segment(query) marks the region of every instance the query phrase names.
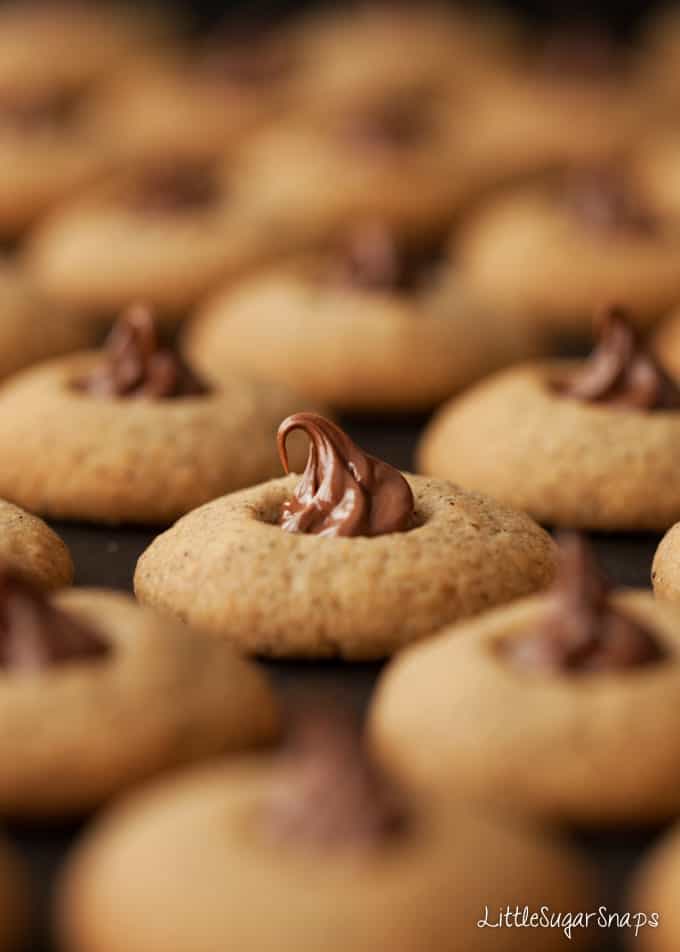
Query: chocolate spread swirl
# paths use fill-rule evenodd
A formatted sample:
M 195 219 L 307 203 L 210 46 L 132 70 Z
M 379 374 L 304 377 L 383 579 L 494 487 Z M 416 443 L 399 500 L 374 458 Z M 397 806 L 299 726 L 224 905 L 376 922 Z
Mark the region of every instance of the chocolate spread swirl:
M 309 411 L 289 416 L 280 426 L 278 432 L 279 454 L 285 471 L 289 473 L 286 440 L 292 430 L 301 429 L 310 437 L 310 449 L 306 467 L 292 498 L 284 503 L 280 519 L 281 528 L 288 532 L 316 534 L 329 537 L 376 536 L 389 533 L 406 531 L 414 527 L 414 498 L 408 483 L 397 469 L 365 453 L 337 426 L 321 416 Z
M 367 754 L 354 727 L 346 716 L 314 710 L 293 731 L 292 737 L 280 756 L 280 773 L 265 803 L 264 819 L 267 833 L 278 841 L 291 842 L 297 847 L 311 847 L 319 849 L 355 847 L 374 848 L 388 843 L 406 831 L 409 825 L 408 809 L 404 798 L 379 770 Z
M 560 565 L 557 578 L 548 596 L 549 606 L 536 630 L 502 643 L 503 655 L 519 668 L 576 674 L 591 671 L 613 671 L 643 666 L 663 660 L 666 652 L 656 636 L 639 622 L 612 604 L 610 597 L 611 587 L 601 572 L 584 537 L 574 534 L 565 534 L 560 541 Z
M 342 132 L 349 143 L 360 148 L 380 152 L 394 152 L 410 149 L 418 146 L 428 138 L 432 131 L 431 116 L 420 97 L 410 94 L 402 94 L 367 103 L 360 108 L 350 117 L 345 119 L 342 126 Z
M 3 567 L 0 571 L 0 667 L 7 670 L 28 672 L 41 670 L 72 661 L 101 659 L 110 653 L 110 644 L 87 625 L 54 606 L 46 594 L 9 569 Z
M 225 41 L 215 43 L 207 53 L 202 65 L 202 69 L 205 75 L 228 89 L 257 92 L 272 87 L 286 79 L 294 69 L 294 58 L 291 51 L 278 44 L 263 32 L 242 30 L 239 36 L 232 35 Z
M 0 128 L 6 128 L 25 133 L 41 132 L 57 130 L 67 125 L 75 118 L 79 98 L 72 93 L 61 92 L 57 94 L 37 96 L 10 96 L 0 93 Z
M 151 310 L 144 305 L 133 305 L 119 318 L 110 333 L 106 343 L 104 360 L 90 375 L 79 383 L 78 388 L 94 395 L 116 397 L 146 397 L 158 399 L 165 399 L 204 394 L 208 390 L 185 364 L 177 353 L 159 343 Z
M 394 293 L 406 293 L 418 291 L 434 276 L 442 258 L 438 249 L 426 249 L 418 253 L 398 242 L 392 230 L 379 222 L 367 222 L 353 231 L 343 245 L 332 258 L 329 270 L 331 278 L 344 285 L 368 291 L 382 291 Z
M 680 408 L 680 390 L 645 347 L 623 311 L 617 308 L 611 308 L 605 312 L 600 324 L 598 343 L 580 371 L 569 379 L 560 389 L 563 395 L 583 401 L 648 411 Z
M 566 203 L 576 219 L 590 231 L 607 235 L 618 234 L 651 238 L 660 232 L 660 222 L 651 209 L 647 208 L 631 186 L 614 170 L 600 169 L 573 175 L 568 179 L 565 192 Z
M 134 179 L 128 191 L 127 200 L 132 208 L 145 214 L 183 214 L 206 211 L 216 204 L 220 195 L 220 189 L 212 167 L 208 164 L 182 161 L 174 163 L 168 162 L 145 170 Z

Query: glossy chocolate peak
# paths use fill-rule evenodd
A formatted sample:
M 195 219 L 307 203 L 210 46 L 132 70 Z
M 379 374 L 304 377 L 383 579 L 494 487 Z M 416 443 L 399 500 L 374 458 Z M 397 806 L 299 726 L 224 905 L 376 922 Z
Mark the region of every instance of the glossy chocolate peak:
M 605 312 L 600 324 L 598 343 L 581 370 L 566 383 L 562 390 L 562 394 L 579 400 L 648 411 L 658 409 L 676 409 L 680 407 L 680 390 L 645 347 L 624 313 L 615 307 Z
M 376 847 L 385 844 L 408 828 L 408 815 L 405 801 L 369 758 L 354 727 L 347 718 L 322 712 L 310 711 L 307 719 L 299 724 L 281 756 L 281 773 L 267 802 L 266 820 L 269 832 L 278 840 L 322 849 L 352 846 Z
M 645 207 L 640 198 L 616 171 L 601 169 L 575 175 L 568 181 L 566 193 L 567 201 L 574 214 L 586 228 L 594 232 L 628 234 L 632 236 L 652 237 L 659 232 L 659 223 L 652 210 Z
M 217 202 L 219 195 L 219 187 L 212 168 L 206 164 L 181 162 L 175 163 L 169 162 L 151 169 L 146 170 L 132 184 L 129 198 L 132 207 L 141 212 L 155 214 L 180 214 L 206 210 Z
M 602 574 L 584 537 L 567 533 L 560 541 L 560 564 L 557 578 L 549 595 L 550 605 L 537 630 L 503 644 L 503 653 L 519 668 L 571 673 L 620 670 L 654 663 L 663 659 L 665 651 L 653 633 L 647 630 L 637 621 L 614 607 L 610 600 L 610 586 Z
M 81 622 L 55 607 L 46 594 L 10 570 L 0 569 L 0 667 L 14 671 L 36 671 L 72 661 L 102 658 L 110 653 L 110 646 L 100 635 Z
M 164 399 L 203 394 L 207 390 L 174 351 L 164 347 L 159 343 L 152 314 L 149 308 L 142 305 L 133 305 L 119 318 L 110 333 L 105 346 L 105 358 L 101 365 L 82 382 L 81 388 L 94 395 L 118 397 L 145 397 Z
M 279 427 L 278 436 L 279 455 L 285 470 L 289 473 L 286 442 L 289 433 L 297 429 L 303 430 L 310 438 L 310 449 L 306 467 L 293 497 L 284 504 L 280 519 L 281 528 L 288 532 L 316 534 L 324 536 L 373 536 L 410 530 L 414 524 L 414 499 L 409 485 L 397 469 L 363 452 L 339 427 L 317 414 L 304 412 L 289 416 Z

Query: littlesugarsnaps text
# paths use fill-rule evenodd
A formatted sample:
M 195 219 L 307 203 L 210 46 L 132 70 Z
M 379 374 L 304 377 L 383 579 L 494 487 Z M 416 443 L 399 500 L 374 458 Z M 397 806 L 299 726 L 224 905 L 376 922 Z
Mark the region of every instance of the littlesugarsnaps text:
M 596 910 L 585 912 L 556 911 L 545 905 L 535 909 L 525 906 L 508 906 L 502 907 L 484 907 L 483 915 L 477 922 L 477 928 L 502 929 L 557 929 L 562 931 L 567 939 L 571 940 L 575 931 L 589 928 L 630 930 L 636 938 L 644 928 L 657 929 L 660 923 L 660 913 L 638 911 L 610 912 L 606 906 L 599 906 Z

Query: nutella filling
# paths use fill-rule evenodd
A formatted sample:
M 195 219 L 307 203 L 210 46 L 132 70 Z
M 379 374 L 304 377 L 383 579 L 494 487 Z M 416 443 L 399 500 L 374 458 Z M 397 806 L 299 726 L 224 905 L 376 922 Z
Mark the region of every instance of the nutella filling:
M 355 729 L 346 717 L 311 711 L 310 716 L 295 729 L 291 740 L 280 756 L 280 774 L 264 804 L 264 818 L 267 834 L 279 842 L 289 842 L 293 845 L 320 849 L 354 847 L 374 848 L 387 844 L 405 832 L 410 823 L 405 800 L 397 789 L 391 785 L 368 756 Z
M 407 482 L 398 470 L 388 464 L 365 453 L 337 426 L 321 416 L 309 411 L 289 416 L 280 426 L 278 432 L 278 450 L 284 469 L 289 473 L 286 443 L 289 433 L 297 429 L 303 430 L 310 439 L 309 454 L 305 470 L 292 497 L 284 503 L 280 519 L 280 527 L 287 532 L 315 534 L 330 537 L 375 536 L 412 529 L 415 523 L 413 494 Z
M 639 336 L 623 311 L 617 308 L 609 308 L 601 321 L 597 345 L 585 363 L 582 369 L 559 387 L 562 395 L 582 401 L 647 411 L 667 409 L 676 409 L 680 407 L 680 390 L 643 344 Z
M 540 46 L 537 57 L 539 70 L 546 78 L 559 82 L 581 82 L 601 84 L 624 79 L 626 75 L 627 59 L 624 48 L 607 33 L 592 25 L 585 25 L 581 27 L 562 27 L 549 34 Z
M 226 42 L 215 46 L 207 53 L 203 65 L 203 74 L 230 90 L 259 92 L 274 86 L 287 78 L 293 70 L 294 59 L 291 53 L 265 36 L 254 33 L 250 35 L 245 32 L 237 39 L 232 37 Z
M 133 181 L 127 195 L 128 202 L 133 209 L 143 214 L 171 214 L 178 215 L 209 210 L 219 201 L 220 189 L 210 164 L 180 162 L 175 164 L 169 163 L 147 170 Z
M 585 539 L 577 534 L 565 534 L 560 541 L 560 564 L 557 578 L 549 594 L 549 605 L 536 630 L 500 643 L 502 653 L 515 667 L 527 670 L 549 671 L 573 674 L 594 671 L 613 671 L 644 666 L 661 661 L 667 653 L 654 633 L 646 629 L 644 625 L 613 605 L 610 599 L 611 588 L 601 572 Z
M 148 307 L 141 305 L 133 305 L 119 318 L 110 333 L 105 346 L 105 355 L 101 364 L 77 385 L 79 389 L 98 396 L 121 397 L 145 397 L 157 399 L 166 399 L 205 394 L 208 390 L 186 365 L 178 354 L 159 343 L 152 314 Z
M 0 569 L 0 666 L 6 670 L 32 672 L 73 661 L 102 659 L 110 653 L 110 644 L 87 625 L 54 606 L 46 594 L 10 570 Z
M 602 169 L 576 174 L 568 179 L 565 192 L 566 203 L 575 217 L 588 231 L 608 235 L 617 234 L 642 237 L 655 237 L 660 231 L 660 222 L 651 209 L 646 207 L 640 197 L 615 171 Z
M 57 130 L 69 124 L 76 114 L 78 97 L 70 93 L 63 93 L 34 97 L 10 96 L 0 93 L 0 128 L 5 128 L 24 133 L 42 132 Z
M 432 121 L 425 104 L 417 96 L 405 94 L 366 104 L 361 108 L 343 124 L 342 132 L 349 143 L 360 148 L 381 153 L 397 152 L 420 146 L 432 134 Z
M 407 293 L 419 291 L 434 278 L 443 255 L 435 249 L 428 250 L 417 253 L 399 244 L 391 230 L 387 226 L 377 223 L 367 223 L 356 229 L 333 257 L 329 269 L 330 279 L 347 286 L 369 291 L 383 291 L 397 293 Z

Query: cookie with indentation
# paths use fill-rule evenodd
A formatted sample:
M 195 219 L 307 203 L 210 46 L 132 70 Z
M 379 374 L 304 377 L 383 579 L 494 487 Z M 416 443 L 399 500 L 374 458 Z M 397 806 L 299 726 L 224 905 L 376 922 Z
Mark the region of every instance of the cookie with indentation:
M 530 31 L 518 34 L 512 48 L 495 61 L 496 68 L 487 72 L 486 81 L 480 86 L 469 130 L 478 150 L 480 169 L 492 180 L 510 181 L 514 177 L 616 160 L 623 151 L 631 147 L 643 127 L 648 103 L 640 93 L 633 61 L 628 50 L 605 34 L 583 27 L 561 26 L 554 30 Z
M 162 56 L 147 57 L 103 88 L 93 103 L 91 120 L 122 158 L 133 161 L 157 159 L 165 155 L 205 158 L 233 155 L 257 129 L 286 111 L 292 94 L 291 87 L 299 84 L 302 65 L 284 29 L 273 31 L 246 23 L 216 28 L 208 39 L 191 51 L 173 51 Z
M 129 64 L 149 49 L 161 48 L 173 39 L 176 23 L 166 10 L 161 18 L 152 11 L 128 4 L 112 3 L 93 4 L 82 0 L 11 0 L 0 7 L 0 90 L 25 91 L 42 94 L 81 89 L 103 79 Z
M 409 246 L 390 229 L 374 221 L 357 228 L 338 247 L 274 266 L 224 288 L 209 299 L 184 331 L 183 347 L 191 362 L 207 376 L 218 381 L 234 368 L 250 371 L 256 376 L 294 386 L 307 397 L 347 409 L 365 411 L 425 409 L 497 368 L 538 353 L 542 343 L 534 330 L 516 321 L 507 321 L 480 306 L 461 288 L 453 265 L 436 246 L 426 252 Z
M 0 779 L 0 812 L 15 817 L 50 817 L 87 811 L 118 792 L 158 772 L 227 751 L 272 741 L 278 731 L 278 711 L 264 676 L 251 665 L 237 658 L 226 646 L 141 609 L 129 596 L 97 590 L 71 590 L 52 598 L 4 572 L 0 577 L 0 664 L 4 670 L 0 690 L 0 745 L 13 766 Z
M 649 325 L 670 309 L 680 294 L 680 233 L 674 201 L 666 186 L 634 163 L 624 166 L 573 171 L 540 183 L 519 186 L 498 197 L 488 198 L 464 223 L 455 244 L 462 278 L 488 303 L 552 331 L 582 333 L 588 330 L 593 310 L 615 301 L 628 308 L 637 325 Z
M 33 285 L 23 266 L 13 258 L 0 258 L 0 379 L 8 376 L 16 371 L 47 358 L 83 348 L 94 342 L 95 329 L 91 325 L 68 313 L 56 308 L 41 295 Z
M 5 489 L 10 500 L 51 517 L 109 523 L 165 523 L 222 493 L 268 479 L 279 470 L 274 438 L 281 416 L 298 409 L 299 397 L 283 387 L 255 382 L 236 374 L 218 384 L 204 384 L 156 335 L 151 314 L 144 307 L 131 308 L 112 331 L 105 351 L 83 352 L 49 361 L 16 375 L 0 392 L 0 441 L 5 459 L 0 478 L 0 498 Z M 297 447 L 296 460 L 301 461 L 303 447 Z
M 291 475 L 221 498 L 190 513 L 152 543 L 140 559 L 135 574 L 135 591 L 140 601 L 181 618 L 252 653 L 282 657 L 371 659 L 383 657 L 451 622 L 546 586 L 554 570 L 554 545 L 548 536 L 531 519 L 447 482 L 400 474 L 396 469 L 360 450 L 340 429 L 312 413 L 300 413 L 283 422 L 280 433 L 282 449 L 289 432 L 300 427 L 310 436 L 310 454 L 303 478 Z
M 507 56 L 516 39 L 515 25 L 497 11 L 486 10 L 480 17 L 474 11 L 434 2 L 415 5 L 402 2 L 393 2 L 386 4 L 361 4 L 352 8 L 323 8 L 308 14 L 292 31 L 292 44 L 307 67 L 308 83 L 299 92 L 299 104 L 316 112 L 347 106 L 385 92 L 411 89 L 434 93 L 450 86 L 465 96 L 475 93 L 497 59 Z
M 413 784 L 443 791 L 457 789 L 473 799 L 534 817 L 595 827 L 652 824 L 676 815 L 679 807 L 678 780 L 680 741 L 676 712 L 680 690 L 680 614 L 675 606 L 661 603 L 645 591 L 611 591 L 579 542 L 569 541 L 557 582 L 550 592 L 505 606 L 443 631 L 427 643 L 403 654 L 387 669 L 377 689 L 369 719 L 369 735 L 380 760 Z
M 661 541 L 655 553 L 652 569 L 652 582 L 655 593 L 659 597 L 673 601 L 680 601 L 680 525 L 676 524 L 670 528 Z
M 478 188 L 476 167 L 468 158 L 467 136 L 448 90 L 434 94 L 410 89 L 376 93 L 337 109 L 330 108 L 314 116 L 289 118 L 266 129 L 243 150 L 244 177 L 248 183 L 252 214 L 286 239 L 291 250 L 341 234 L 363 219 L 376 218 L 416 239 L 439 235 L 451 225 L 451 219 Z
M 59 588 L 67 585 L 73 580 L 74 568 L 68 548 L 58 535 L 41 519 L 0 498 L 0 564 L 11 568 L 33 583 L 47 589 Z
M 89 124 L 85 112 L 87 95 L 70 91 L 51 91 L 3 90 L 0 85 L 0 237 L 10 239 L 20 235 L 41 216 L 80 188 L 88 185 L 110 169 L 112 158 L 108 145 Z
M 83 192 L 47 217 L 32 234 L 26 250 L 26 259 L 35 281 L 54 301 L 79 313 L 110 318 L 132 300 L 142 299 L 153 304 L 161 318 L 177 321 L 199 298 L 217 284 L 265 260 L 279 248 L 284 238 L 262 227 L 262 222 L 253 216 L 241 190 L 240 179 L 231 162 L 164 156 L 119 173 Z
M 640 340 L 624 315 L 614 310 L 604 319 L 599 344 L 587 360 L 527 364 L 495 375 L 443 407 L 425 431 L 419 450 L 419 468 L 428 475 L 455 480 L 465 487 L 487 493 L 506 504 L 528 512 L 544 524 L 599 530 L 664 530 L 680 518 L 680 492 L 675 491 L 675 473 L 680 463 L 680 395 L 677 387 Z
M 557 840 L 471 812 L 450 791 L 445 804 L 407 795 L 390 777 L 381 775 L 353 745 L 317 729 L 318 739 L 304 748 L 197 770 L 137 795 L 105 816 L 75 854 L 63 877 L 58 900 L 58 927 L 67 947 L 77 952 L 201 952 L 231 948 L 251 952 L 311 949 L 321 952 L 350 948 L 362 952 L 388 947 L 393 952 L 420 952 L 424 948 L 489 952 L 499 947 L 497 930 L 477 927 L 486 906 L 494 920 L 505 907 L 588 909 L 593 907 L 594 877 L 579 855 Z M 567 942 L 561 930 L 543 929 L 531 934 L 533 952 L 551 952 Z M 590 932 L 574 928 L 572 945 L 589 946 Z M 505 940 L 503 950 L 520 950 L 521 941 Z M 163 869 L 163 875 L 147 875 L 149 869 Z

